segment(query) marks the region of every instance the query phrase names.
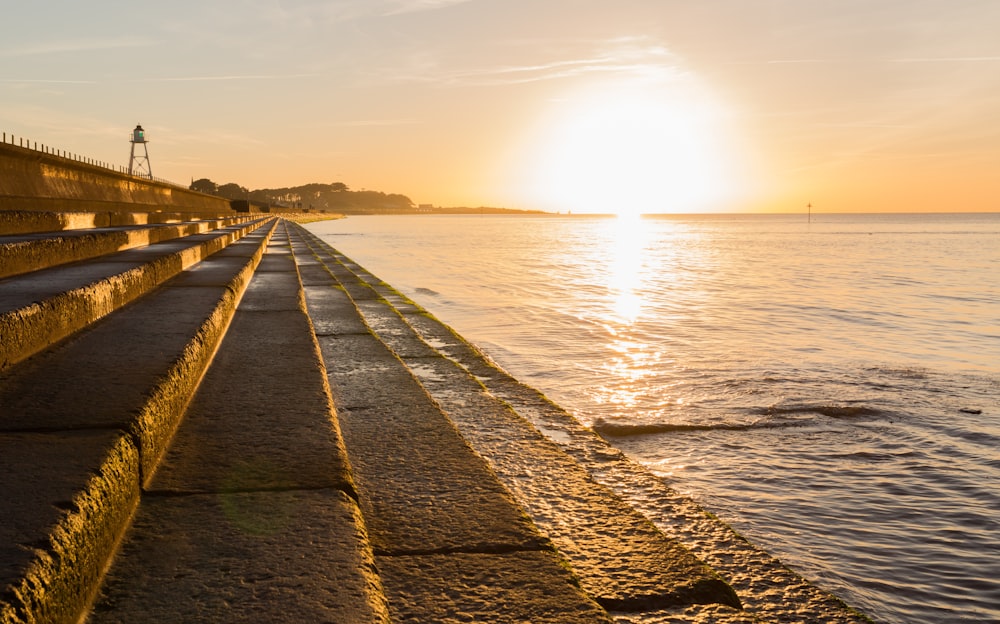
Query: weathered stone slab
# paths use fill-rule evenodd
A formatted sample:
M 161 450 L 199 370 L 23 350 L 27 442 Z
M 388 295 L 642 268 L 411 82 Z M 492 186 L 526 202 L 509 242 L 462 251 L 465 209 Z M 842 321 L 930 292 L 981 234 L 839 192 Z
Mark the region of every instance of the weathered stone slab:
M 426 312 L 423 308 L 390 285 L 372 276 L 372 281 L 369 282 L 374 290 L 387 301 L 398 312 L 403 315 L 414 314 L 425 314 Z M 372 275 L 366 272 L 365 275 Z
M 368 300 L 377 299 L 381 296 L 377 292 L 372 289 L 369 284 L 365 282 L 352 273 L 348 272 L 342 265 L 328 265 L 328 269 L 332 272 L 341 285 L 355 301 L 356 303 Z
M 446 555 L 377 557 L 393 623 L 405 622 L 446 624 L 462 622 L 518 623 L 547 624 L 610 623 L 610 619 L 606 612 L 579 591 L 567 570 L 562 567 L 554 554 L 546 552 L 517 552 L 505 554 L 450 554 Z
M 347 496 L 336 490 L 301 491 L 245 492 L 167 497 L 149 497 L 144 499 L 119 554 L 109 572 L 88 620 L 92 624 L 151 622 L 202 622 L 225 623 L 260 622 L 299 622 L 388 623 L 384 599 L 356 506 Z
M 361 495 L 361 502 L 375 550 L 387 552 L 433 552 L 447 550 L 476 550 L 490 553 L 512 548 L 541 548 L 543 543 L 527 519 L 477 454 L 469 447 L 399 360 L 372 336 L 354 335 L 341 337 L 321 336 L 320 343 L 326 364 L 342 430 Z
M 427 313 L 404 313 L 404 317 L 408 324 L 420 335 L 422 339 L 443 355 L 461 363 L 471 373 L 479 379 L 489 379 L 502 377 L 518 383 L 504 371 L 500 369 L 483 353 L 477 348 L 467 342 L 452 329 Z M 537 391 L 531 390 L 537 395 Z
M 365 323 L 400 357 L 432 357 L 439 355 L 420 338 L 387 301 L 380 299 L 358 302 L 358 310 L 362 313 Z
M 257 271 L 247 288 L 240 306 L 244 311 L 298 310 L 302 304 L 302 296 L 296 272 Z
M 317 314 L 311 314 L 314 329 L 317 335 L 362 334 L 367 334 L 369 330 L 360 317 L 353 302 L 343 289 L 331 285 L 331 277 L 326 273 L 326 281 L 318 285 L 304 285 L 304 291 L 307 307 L 310 311 L 317 310 Z
M 108 212 L 53 212 L 29 210 L 2 210 L 0 214 L 0 235 L 13 235 L 36 232 L 50 232 L 64 230 L 106 227 L 111 223 Z
M 249 257 L 259 255 L 258 248 L 268 240 L 269 240 L 275 231 L 273 224 L 268 224 L 247 233 L 233 244 L 231 244 L 215 253 L 208 259 L 213 259 L 217 257 Z
M 35 234 L 0 238 L 0 277 L 5 277 L 114 252 L 119 249 L 143 242 L 133 242 L 136 238 L 127 231 L 102 229 L 82 232 L 72 232 L 61 234 Z
M 199 329 L 214 313 L 226 289 L 192 288 L 165 288 L 51 351 L 41 354 L 0 376 L 0 403 L 3 407 L 0 428 L 7 430 L 63 429 L 103 426 L 128 426 L 150 390 L 178 359 L 182 358 Z
M 637 613 L 623 613 L 611 612 L 615 624 L 760 624 L 763 620 L 756 615 L 724 605 L 712 604 L 714 605 L 697 605 L 677 607 Z
M 245 297 L 169 449 L 163 459 L 151 487 L 157 490 L 196 492 L 258 489 L 339 488 L 350 492 L 354 490 L 317 349 L 306 315 L 300 310 L 260 312 L 244 310 Z M 285 274 L 286 280 L 296 281 L 295 273 Z M 267 274 L 254 276 L 251 285 Z
M 86 490 L 93 472 L 98 469 L 122 436 L 118 430 L 92 430 L 88 431 L 35 433 L 0 433 L 0 489 L 3 493 L 3 520 L 0 524 L 0 578 L 6 586 L 33 556 L 33 549 L 42 547 L 41 543 L 48 540 L 48 531 L 69 513 L 74 496 Z M 133 495 L 138 495 L 138 469 L 133 465 Z
M 286 254 L 269 253 L 262 258 L 257 270 L 259 272 L 282 271 L 296 271 L 295 263 L 292 257 Z
M 0 283 L 0 299 L 3 303 L 3 313 L 28 306 L 35 302 L 41 302 L 71 290 L 83 288 L 142 267 L 143 263 L 140 259 L 119 259 L 114 260 L 104 259 L 75 265 L 44 270 L 30 275 L 6 280 Z M 149 254 L 145 260 L 151 260 L 162 256 Z
M 250 272 L 245 276 L 244 283 L 248 281 L 253 272 L 252 254 L 248 252 L 254 251 L 253 243 L 246 238 L 203 261 L 187 269 L 165 285 L 171 288 L 188 287 L 207 287 L 218 286 L 225 287 L 233 281 L 234 277 L 245 270 Z M 256 250 L 260 253 L 260 241 L 256 240 Z M 226 253 L 230 250 L 249 253 Z
M 372 335 L 367 328 L 362 325 L 364 333 L 317 335 L 329 377 L 331 390 L 338 410 L 351 410 L 379 405 L 389 407 L 394 398 L 399 398 L 393 387 L 400 383 L 411 383 L 399 360 Z M 318 318 L 323 318 L 322 310 L 309 306 L 310 314 L 316 324 Z
M 3 509 L 0 525 L 0 622 L 74 622 L 97 583 L 104 566 L 139 499 L 139 459 L 137 450 L 119 430 L 67 433 L 23 434 L 0 434 L 0 487 Z
M 547 548 L 527 519 L 483 462 L 460 436 L 403 365 L 387 348 L 370 334 L 321 335 L 319 339 L 338 410 L 339 419 L 359 487 L 361 501 L 375 550 L 384 553 L 487 552 Z M 339 301 L 335 316 L 357 315 L 343 297 L 316 295 L 307 287 L 307 298 L 314 324 L 327 317 L 326 302 Z M 373 298 L 372 290 L 361 283 L 356 288 Z
M 299 265 L 298 267 L 303 285 L 307 288 L 318 285 L 321 286 L 329 286 L 332 282 L 332 275 L 322 264 L 310 263 L 309 264 Z

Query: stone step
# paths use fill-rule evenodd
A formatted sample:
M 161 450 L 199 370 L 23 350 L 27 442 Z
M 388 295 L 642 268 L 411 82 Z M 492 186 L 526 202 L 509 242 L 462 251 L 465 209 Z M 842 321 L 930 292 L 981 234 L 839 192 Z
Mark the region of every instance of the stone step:
M 279 226 L 236 312 L 231 325 L 150 485 L 142 492 L 136 519 L 106 577 L 88 621 L 92 624 L 119 622 L 389 622 L 387 607 L 364 526 L 317 344 L 301 301 L 301 289 L 284 226 Z
M 112 227 L 136 225 L 177 223 L 200 220 L 212 220 L 223 219 L 233 223 L 249 219 L 249 215 L 235 215 L 231 212 L 222 213 L 212 212 L 130 212 L 112 211 L 90 212 L 56 212 L 36 210 L 0 210 L 0 236 Z
M 0 278 L 11 276 L 106 255 L 125 250 L 210 231 L 249 220 L 244 217 L 229 217 L 231 218 L 142 225 L 128 225 L 0 235 Z
M 356 306 L 363 302 L 348 295 L 353 286 L 341 286 L 303 241 L 305 230 L 290 224 L 292 247 L 304 287 L 306 303 L 319 343 L 359 495 L 359 499 L 392 621 L 433 622 L 485 621 L 494 622 L 609 622 L 606 611 L 579 589 L 577 579 L 564 567 L 562 557 L 516 502 L 484 459 L 471 447 L 406 366 L 365 323 Z M 376 296 L 370 289 L 355 294 Z
M 0 622 L 75 622 L 97 587 L 97 582 L 136 507 L 142 485 L 150 479 L 189 400 L 226 329 L 275 224 L 270 222 L 171 278 L 132 305 L 114 311 L 68 339 L 40 350 L 32 357 L 0 373 L 0 498 L 4 503 L 0 534 Z M 221 236 L 236 238 L 235 228 Z M 76 314 L 70 307 L 63 314 Z
M 0 371 L 67 337 L 106 315 L 147 293 L 185 269 L 212 255 L 260 226 L 268 219 L 260 219 L 178 239 L 71 264 L 37 271 L 0 280 Z
M 718 575 L 607 488 L 595 482 L 579 463 L 486 389 L 478 379 L 439 351 L 455 340 L 441 341 L 440 332 L 431 348 L 405 319 L 415 315 L 427 321 L 427 313 L 357 265 L 338 255 L 313 236 L 302 235 L 311 251 L 331 270 L 354 300 L 366 323 L 419 380 L 472 447 L 489 461 L 490 467 L 566 559 L 586 592 L 596 601 L 611 611 L 633 612 L 696 604 L 722 604 L 737 612 L 741 603 L 731 588 Z M 544 472 L 533 469 L 542 464 Z

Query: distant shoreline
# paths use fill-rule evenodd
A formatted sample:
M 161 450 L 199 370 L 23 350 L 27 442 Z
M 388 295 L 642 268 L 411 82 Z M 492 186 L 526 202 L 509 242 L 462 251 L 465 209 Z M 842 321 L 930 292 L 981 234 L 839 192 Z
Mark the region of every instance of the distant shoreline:
M 442 215 L 496 215 L 577 218 L 616 218 L 622 215 L 615 213 L 556 212 L 500 208 L 470 208 L 459 207 L 455 208 L 437 208 L 418 210 L 348 210 L 328 216 L 320 216 L 327 214 L 314 212 L 298 213 L 299 217 L 313 221 L 356 216 L 419 216 Z M 806 217 L 806 213 L 790 212 L 737 212 L 673 213 L 644 213 L 634 216 L 645 219 L 715 218 L 719 219 L 765 217 Z M 981 216 L 1000 215 L 1000 211 L 984 212 L 838 212 L 812 213 L 813 220 L 829 217 L 867 216 L 874 217 L 897 217 L 921 215 L 931 217 L 936 215 L 952 217 L 958 215 L 974 217 Z

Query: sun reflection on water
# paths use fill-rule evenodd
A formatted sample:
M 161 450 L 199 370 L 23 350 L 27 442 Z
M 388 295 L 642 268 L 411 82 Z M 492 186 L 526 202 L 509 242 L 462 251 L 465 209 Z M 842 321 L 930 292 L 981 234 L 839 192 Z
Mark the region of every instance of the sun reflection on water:
M 615 406 L 621 410 L 631 410 L 639 406 L 643 399 L 646 378 L 652 375 L 661 355 L 635 331 L 635 326 L 642 316 L 647 303 L 644 298 L 646 269 L 645 265 L 649 236 L 645 221 L 636 214 L 623 213 L 615 220 L 609 243 L 609 260 L 607 266 L 607 284 L 610 301 L 610 313 L 604 324 L 610 336 L 606 348 L 613 353 L 606 361 L 604 367 L 608 375 L 608 383 L 599 389 L 599 402 Z
M 632 214 L 622 214 L 615 219 L 611 255 L 608 269 L 608 283 L 609 291 L 614 294 L 613 310 L 617 317 L 627 325 L 635 323 L 643 312 L 644 302 L 642 295 L 644 261 L 649 235 L 644 226 L 643 218 Z
M 633 408 L 640 405 L 648 391 L 647 379 L 655 374 L 655 369 L 661 359 L 660 353 L 652 350 L 650 345 L 638 341 L 623 339 L 614 339 L 607 346 L 617 354 L 608 360 L 604 367 L 609 376 L 608 383 L 600 389 L 600 402 L 622 408 Z

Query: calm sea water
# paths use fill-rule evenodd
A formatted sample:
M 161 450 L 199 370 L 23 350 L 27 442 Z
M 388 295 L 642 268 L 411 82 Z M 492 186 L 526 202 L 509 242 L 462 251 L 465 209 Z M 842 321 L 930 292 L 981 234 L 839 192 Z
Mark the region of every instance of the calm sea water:
M 1000 622 L 1000 214 L 976 215 L 819 215 L 809 223 L 801 216 L 710 216 L 637 219 L 493 216 L 352 217 L 308 226 L 326 241 L 408 295 L 486 351 L 515 376 L 542 391 L 679 490 L 691 496 L 799 572 L 884 623 Z

